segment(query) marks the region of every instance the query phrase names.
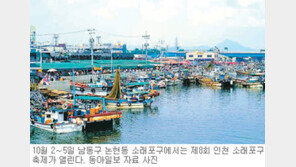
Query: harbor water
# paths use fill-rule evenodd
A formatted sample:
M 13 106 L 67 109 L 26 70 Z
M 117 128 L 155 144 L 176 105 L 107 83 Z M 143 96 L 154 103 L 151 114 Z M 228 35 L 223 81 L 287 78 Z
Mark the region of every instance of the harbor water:
M 113 130 L 101 132 L 90 132 L 86 133 L 80 132 L 76 132 L 64 134 L 57 134 L 33 127 L 30 128 L 30 140 L 31 144 L 265 144 L 265 92 L 260 89 L 245 89 L 239 88 L 227 90 L 213 88 L 194 85 L 186 87 L 181 85 L 175 86 L 160 90 L 160 96 L 156 97 L 154 102 L 150 108 L 131 110 L 124 110 L 119 125 L 116 125 Z

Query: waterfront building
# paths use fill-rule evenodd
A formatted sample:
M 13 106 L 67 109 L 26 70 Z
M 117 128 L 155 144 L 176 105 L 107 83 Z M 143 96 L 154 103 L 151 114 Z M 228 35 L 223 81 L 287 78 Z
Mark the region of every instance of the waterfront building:
M 186 55 L 186 60 L 193 61 L 202 61 L 200 60 L 204 61 L 219 60 L 223 58 L 224 56 L 221 55 L 217 53 L 213 52 L 208 52 L 194 51 L 190 51 L 192 52 L 187 52 Z
M 126 44 L 113 44 L 107 43 L 105 44 L 95 45 L 93 51 L 94 60 L 110 60 L 112 54 L 112 59 L 116 59 L 125 60 L 133 59 L 133 55 L 127 51 L 127 49 Z M 69 56 L 71 60 L 91 60 L 91 51 L 88 46 L 78 47 L 72 46 L 68 49 L 69 51 Z
M 67 49 L 66 46 L 66 44 L 59 44 L 55 46 L 51 45 L 43 45 L 42 48 L 43 49 L 46 51 L 53 52 L 60 52 L 65 53 Z
M 238 60 L 238 62 L 247 60 L 251 59 L 256 61 L 260 61 L 265 60 L 265 50 L 261 50 L 260 52 L 250 52 L 252 51 L 246 52 L 220 52 L 220 54 L 228 57 L 232 59 L 236 59 L 237 62 Z
M 145 60 L 146 59 L 146 55 L 144 54 L 135 54 L 133 55 L 135 60 Z
M 40 63 L 42 61 L 44 63 L 48 62 L 52 62 L 52 59 L 51 52 L 39 49 L 37 49 L 33 48 L 35 49 L 30 49 L 30 62 L 33 63 Z
M 186 52 L 184 51 L 166 51 L 168 52 L 164 52 L 162 56 L 162 57 L 171 58 L 176 58 L 185 59 L 186 57 Z

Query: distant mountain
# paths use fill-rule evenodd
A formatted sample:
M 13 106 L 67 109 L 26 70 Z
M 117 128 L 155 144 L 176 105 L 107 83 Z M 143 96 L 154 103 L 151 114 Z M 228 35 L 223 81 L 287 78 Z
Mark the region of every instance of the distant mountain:
M 229 52 L 234 51 L 254 51 L 256 50 L 245 46 L 244 46 L 237 42 L 227 39 L 215 45 L 217 47 L 221 50 L 219 51 L 225 51 L 225 47 L 227 47 Z M 192 50 L 207 51 L 215 47 L 213 46 L 201 45 L 199 46 L 186 46 L 182 47 L 181 45 L 181 49 L 188 50 Z M 130 45 L 129 47 L 128 45 L 128 49 L 133 49 L 137 48 L 141 49 L 141 46 L 134 46 Z M 174 51 L 177 49 L 173 46 L 169 46 L 171 47 L 168 47 L 168 51 Z
M 228 49 L 228 51 L 254 51 L 254 49 L 247 47 L 246 47 L 242 45 L 237 42 L 226 39 L 226 40 L 223 41 L 215 45 L 217 47 L 221 50 L 219 51 L 225 51 L 225 47 L 229 48 Z M 207 51 L 213 48 L 214 48 L 214 46 L 210 46 L 202 45 L 200 46 L 194 46 L 188 47 L 184 47 L 185 50 L 194 50 Z
M 185 50 L 193 50 L 206 51 L 212 48 L 210 46 L 202 45 L 200 46 L 194 46 L 188 47 L 184 47 Z
M 237 42 L 226 39 L 225 41 L 224 39 L 224 41 L 217 44 L 216 46 L 222 51 L 225 49 L 226 46 L 228 49 L 228 51 L 254 51 L 254 49 L 247 47 L 246 47 L 242 45 Z

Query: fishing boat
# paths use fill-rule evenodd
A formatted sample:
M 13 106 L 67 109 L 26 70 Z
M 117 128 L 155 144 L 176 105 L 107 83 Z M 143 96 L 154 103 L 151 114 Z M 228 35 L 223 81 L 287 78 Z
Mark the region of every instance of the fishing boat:
M 202 85 L 212 87 L 221 87 L 221 83 L 220 83 L 216 81 L 211 80 L 213 79 L 207 78 L 201 78 L 200 80 L 199 78 L 199 83 Z
M 121 86 L 121 81 L 120 77 L 119 70 L 116 70 L 115 76 L 115 80 L 113 86 L 113 87 L 110 93 L 106 98 L 106 107 L 109 108 L 133 108 L 142 108 L 146 107 L 151 106 L 152 102 L 153 102 L 152 98 L 148 97 L 147 98 L 141 94 L 140 94 L 137 96 L 132 96 L 125 94 L 122 93 Z M 149 86 L 149 81 L 148 84 Z
M 224 75 L 219 75 L 219 82 L 221 83 L 221 87 L 225 89 L 234 88 L 234 80 L 230 77 L 227 75 L 222 74 Z
M 222 88 L 226 88 L 226 89 L 230 88 L 234 88 L 234 84 L 235 85 L 233 80 L 231 79 L 224 79 L 220 81 L 221 85 Z
M 173 79 L 172 77 L 171 83 L 172 81 L 172 86 L 178 85 L 183 83 L 182 82 L 182 81 L 175 77 Z
M 188 76 L 189 82 L 191 83 L 195 83 L 195 77 L 191 75 L 192 76 Z
M 244 80 L 240 79 L 236 79 L 235 81 L 235 85 L 239 87 L 246 88 L 263 88 L 263 84 L 258 80 L 253 78 Z
M 237 70 L 236 73 L 240 75 L 249 75 L 250 73 L 249 72 Z
M 76 94 L 81 95 L 90 95 L 103 96 L 107 96 L 108 83 L 103 79 L 98 78 L 98 80 L 94 83 L 81 83 L 75 82 L 75 86 Z M 73 87 L 73 82 L 71 79 L 70 84 L 70 88 L 72 91 Z
M 31 111 L 31 118 L 30 125 L 34 127 L 38 128 L 52 132 L 59 133 L 66 133 L 78 131 L 82 131 L 84 125 L 80 119 L 77 119 L 77 121 L 75 121 L 75 123 L 68 121 L 68 118 L 64 116 L 67 111 L 63 110 L 59 110 L 61 111 L 42 111 L 37 114 L 33 113 L 33 111 Z
M 68 101 L 58 100 L 54 101 L 50 100 L 44 101 L 44 97 L 39 97 L 40 101 L 38 107 L 34 108 L 30 110 L 30 125 L 34 127 L 56 133 L 66 133 L 78 131 L 84 131 L 101 130 L 112 129 L 114 122 L 118 122 L 119 118 L 123 117 L 121 111 L 110 111 L 106 110 L 105 98 L 89 96 L 80 96 L 76 97 L 75 90 L 75 83 L 73 89 L 73 98 L 72 103 Z M 98 102 L 95 106 L 87 105 L 87 103 L 81 101 L 94 101 Z M 57 105 L 53 105 L 53 102 L 57 102 Z M 73 75 L 73 80 L 75 80 L 74 73 Z M 31 99 L 32 103 L 36 101 Z M 96 104 L 92 102 L 91 104 Z M 36 95 L 33 97 L 37 97 Z
M 130 82 L 125 84 L 125 87 L 130 87 L 130 88 L 134 87 L 147 86 L 149 85 L 149 82 L 135 81 L 137 82 Z
M 153 89 L 152 88 L 148 94 L 150 97 L 156 97 L 160 95 L 160 94 L 157 90 Z
M 115 101 L 109 100 L 107 104 L 107 108 L 114 108 L 121 109 L 138 108 L 142 108 L 151 106 L 151 105 L 153 101 L 152 99 L 143 100 L 143 101 L 136 99 L 138 98 L 131 97 L 130 98 L 117 100 Z
M 68 118 L 72 119 L 70 120 L 74 119 L 74 121 L 81 118 L 84 122 L 85 123 L 84 130 L 89 131 L 99 130 L 112 129 L 115 122 L 118 122 L 121 117 L 122 117 L 122 113 L 119 111 L 108 111 L 106 108 L 106 102 L 105 98 L 100 97 L 88 96 L 79 96 L 75 98 L 80 101 L 83 100 L 83 103 L 82 103 L 78 105 L 83 107 L 80 107 L 82 108 Z
M 262 72 L 257 72 L 259 73 L 252 73 L 249 75 L 256 76 L 264 76 L 266 74 Z
M 160 80 L 158 84 L 157 84 L 159 88 L 166 88 L 167 86 L 165 80 L 161 80 L 161 82 Z
M 61 109 L 41 111 L 37 113 L 31 112 L 31 120 L 30 125 L 38 128 L 52 132 L 59 133 L 66 133 L 78 131 L 88 131 L 99 130 L 112 129 L 113 127 L 114 120 L 122 117 L 121 112 L 117 111 L 111 111 L 109 112 L 105 109 L 96 107 L 87 109 L 76 106 L 77 107 L 70 108 L 65 110 Z
M 249 88 L 263 88 L 263 85 L 259 82 L 251 82 L 253 83 L 249 82 L 245 82 L 247 83 L 242 83 L 242 87 Z

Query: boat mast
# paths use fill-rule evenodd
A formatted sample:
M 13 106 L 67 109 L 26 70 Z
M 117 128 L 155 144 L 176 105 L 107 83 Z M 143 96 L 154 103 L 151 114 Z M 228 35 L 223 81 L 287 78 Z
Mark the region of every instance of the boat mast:
M 75 106 L 76 102 L 75 98 L 76 94 L 75 89 L 75 75 L 74 71 L 75 73 L 74 69 L 72 69 L 73 79 L 73 85 L 72 83 L 73 87 L 72 85 L 73 89 L 73 106 Z
M 110 54 L 111 58 L 110 56 L 111 59 L 111 63 L 110 61 L 111 65 L 111 73 L 113 76 L 113 57 L 112 52 L 113 54 L 112 50 L 112 46 L 113 45 L 109 46 Z

